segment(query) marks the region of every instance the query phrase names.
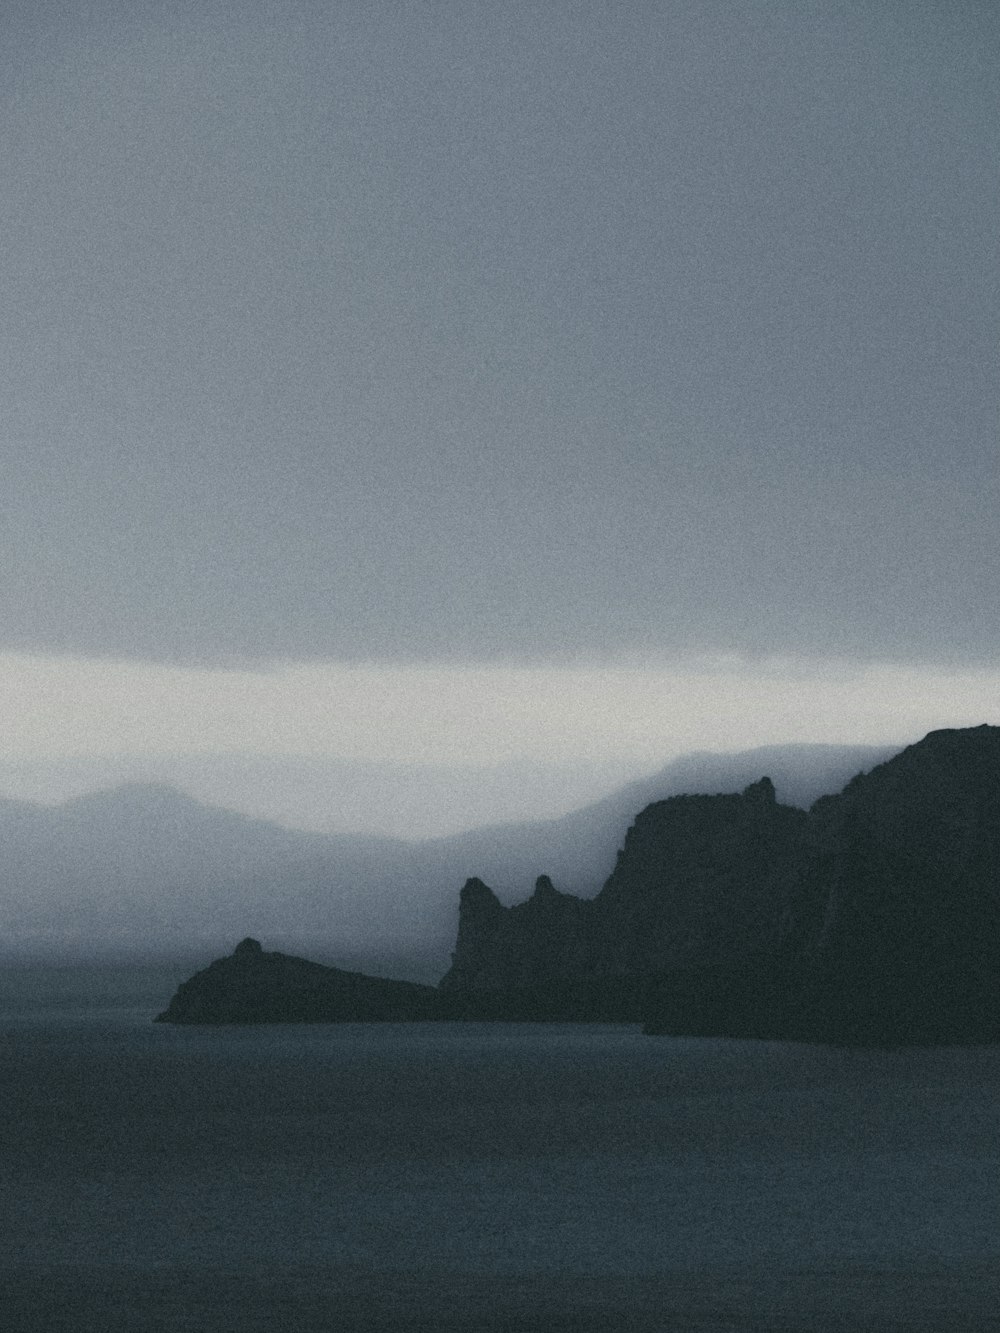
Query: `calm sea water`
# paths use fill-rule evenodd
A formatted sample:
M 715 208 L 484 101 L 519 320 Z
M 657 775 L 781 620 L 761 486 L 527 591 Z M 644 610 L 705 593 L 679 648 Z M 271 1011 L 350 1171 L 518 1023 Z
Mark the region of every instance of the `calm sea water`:
M 860 1053 L 769 1043 L 652 1039 L 627 1026 L 450 1025 L 176 1029 L 150 1022 L 184 972 L 6 970 L 0 977 L 0 1326 L 6 1333 L 315 1330 L 977 1330 L 1000 1329 L 1000 1051 L 993 1049 Z

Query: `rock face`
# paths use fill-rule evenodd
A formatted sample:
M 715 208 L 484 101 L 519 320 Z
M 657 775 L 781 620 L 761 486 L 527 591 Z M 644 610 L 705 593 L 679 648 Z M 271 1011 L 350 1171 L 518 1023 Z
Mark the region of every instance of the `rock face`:
M 480 879 L 471 878 L 461 890 L 458 938 L 452 966 L 440 984 L 444 990 L 494 990 L 526 988 L 571 978 L 592 970 L 588 907 L 586 901 L 556 891 L 548 876 L 540 876 L 530 899 L 507 910 Z
M 772 784 L 766 776 L 739 795 L 683 796 L 656 803 L 642 812 L 630 829 L 614 870 L 593 906 L 597 939 L 596 964 L 601 972 L 651 974 L 699 960 L 715 962 L 744 955 L 750 949 L 772 949 L 787 932 L 803 892 L 803 858 L 808 818 L 802 810 L 777 804 Z
M 786 933 L 803 893 L 802 854 L 808 818 L 804 811 L 776 804 L 773 785 L 766 777 L 738 795 L 682 796 L 651 804 L 635 819 L 613 872 L 599 895 L 590 901 L 557 892 L 546 875 L 539 878 L 531 899 L 507 909 L 480 879 L 469 880 L 461 893 L 458 937 L 452 965 L 440 984 L 446 989 L 504 989 L 562 983 L 584 975 L 598 977 L 648 977 L 669 968 L 742 956 L 750 948 L 773 947 Z
M 480 881 L 470 881 L 462 895 L 457 946 L 442 988 L 492 990 L 533 988 L 555 1012 L 566 997 L 566 1018 L 580 1012 L 582 994 L 599 1009 L 617 987 L 619 1016 L 645 1019 L 649 1031 L 882 1043 L 1000 1040 L 1000 728 L 937 731 L 806 812 L 779 805 L 766 777 L 737 795 L 675 797 L 646 807 L 630 829 L 612 875 L 596 898 L 585 902 L 558 893 L 543 879 L 529 901 L 506 910 Z

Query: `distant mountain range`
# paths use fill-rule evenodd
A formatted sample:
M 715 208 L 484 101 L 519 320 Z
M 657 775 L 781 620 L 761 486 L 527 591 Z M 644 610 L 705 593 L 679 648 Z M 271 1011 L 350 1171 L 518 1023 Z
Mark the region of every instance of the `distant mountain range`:
M 557 819 L 484 828 L 415 843 L 357 834 L 329 835 L 301 832 L 203 804 L 166 785 L 130 785 L 77 798 L 55 808 L 0 800 L 0 954 L 185 955 L 214 952 L 247 934 L 345 966 L 436 982 L 447 967 L 455 933 L 458 887 L 472 874 L 488 880 L 505 903 L 526 896 L 541 868 L 562 888 L 586 898 L 596 893 L 610 872 L 637 809 L 680 792 L 733 791 L 768 773 L 782 801 L 803 807 L 893 753 L 893 748 L 796 745 L 764 748 L 730 755 L 692 754 L 584 809 Z

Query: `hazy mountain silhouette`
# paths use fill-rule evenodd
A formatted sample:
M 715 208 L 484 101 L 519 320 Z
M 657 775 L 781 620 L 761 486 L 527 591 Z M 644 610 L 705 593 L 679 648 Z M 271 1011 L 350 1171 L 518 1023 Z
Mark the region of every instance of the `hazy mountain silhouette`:
M 739 789 L 766 771 L 773 777 L 780 800 L 803 807 L 899 748 L 785 746 L 727 755 L 692 754 L 580 811 L 552 820 L 481 828 L 445 838 L 411 842 L 360 834 L 329 835 L 301 832 L 201 803 L 168 785 L 129 784 L 50 807 L 0 800 L 0 950 L 10 953 L 176 952 L 215 951 L 250 932 L 281 948 L 295 948 L 346 966 L 436 981 L 446 967 L 456 931 L 458 887 L 474 872 L 489 880 L 505 902 L 525 896 L 541 867 L 563 888 L 585 897 L 595 894 L 608 875 L 637 809 L 675 793 Z
M 1000 1033 L 997 876 L 1000 870 L 1000 727 L 937 731 L 804 810 L 780 802 L 767 775 L 736 793 L 678 795 L 652 802 L 636 815 L 608 880 L 592 900 L 561 893 L 544 874 L 529 899 L 506 908 L 480 878 L 469 878 L 461 892 L 458 934 L 451 967 L 437 989 L 360 975 L 268 951 L 251 938 L 182 985 L 160 1019 L 180 1023 L 474 1019 L 645 1022 L 648 1031 L 678 1035 L 772 1038 L 868 1045 L 995 1043 Z

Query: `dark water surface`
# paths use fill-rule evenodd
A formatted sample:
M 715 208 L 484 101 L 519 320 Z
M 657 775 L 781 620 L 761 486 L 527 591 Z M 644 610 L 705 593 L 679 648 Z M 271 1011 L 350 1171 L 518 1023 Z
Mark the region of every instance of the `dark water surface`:
M 965 1330 L 1000 1329 L 1000 1052 L 995 1048 L 884 1053 L 836 1051 L 783 1044 L 645 1038 L 632 1027 L 442 1025 L 178 1029 L 149 1022 L 173 988 L 150 973 L 148 996 L 134 973 L 48 980 L 23 970 L 0 980 L 0 1330 L 106 1332 L 317 1330 Z

